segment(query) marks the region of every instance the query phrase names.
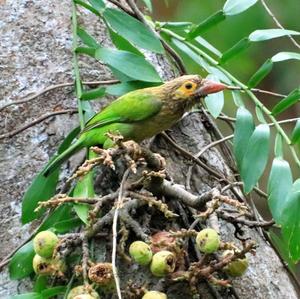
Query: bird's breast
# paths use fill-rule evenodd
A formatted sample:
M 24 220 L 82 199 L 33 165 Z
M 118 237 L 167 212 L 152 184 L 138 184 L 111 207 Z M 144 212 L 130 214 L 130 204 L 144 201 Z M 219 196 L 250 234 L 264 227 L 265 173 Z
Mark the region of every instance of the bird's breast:
M 171 107 L 164 105 L 159 113 L 154 116 L 147 119 L 134 124 L 134 128 L 133 132 L 135 140 L 139 142 L 143 140 L 151 137 L 163 131 L 168 129 L 172 126 L 178 121 L 179 121 L 185 111 L 182 109 L 170 109 Z

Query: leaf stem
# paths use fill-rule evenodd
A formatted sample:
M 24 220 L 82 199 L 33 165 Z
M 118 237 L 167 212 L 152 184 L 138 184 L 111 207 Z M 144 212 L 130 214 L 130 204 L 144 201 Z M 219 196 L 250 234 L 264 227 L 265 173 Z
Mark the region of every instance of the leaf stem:
M 84 117 L 84 113 L 81 101 L 81 97 L 83 92 L 82 89 L 82 85 L 80 77 L 78 62 L 78 58 L 77 56 L 76 49 L 78 45 L 77 28 L 77 20 L 76 5 L 74 1 L 72 1 L 72 26 L 73 42 L 72 46 L 73 56 L 73 60 L 72 60 L 75 79 L 75 87 L 78 106 L 79 117 L 80 125 L 81 129 L 83 129 L 85 124 Z
M 186 40 L 186 39 L 168 29 L 162 28 L 161 31 L 174 38 L 184 43 L 191 49 L 202 57 L 206 60 L 212 65 L 218 69 L 225 75 L 235 84 L 239 86 L 249 96 L 253 103 L 261 109 L 271 121 L 274 125 L 279 134 L 280 134 L 288 145 L 295 161 L 300 169 L 300 161 L 295 150 L 291 144 L 291 141 L 288 136 L 284 131 L 276 119 L 271 113 L 271 112 L 253 93 L 249 88 L 221 66 L 219 65 L 218 61 L 217 61 L 202 50 Z

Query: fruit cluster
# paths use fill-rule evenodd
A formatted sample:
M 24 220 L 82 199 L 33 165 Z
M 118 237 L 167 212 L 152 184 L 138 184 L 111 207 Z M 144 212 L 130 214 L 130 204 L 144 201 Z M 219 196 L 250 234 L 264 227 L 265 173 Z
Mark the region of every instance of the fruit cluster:
M 182 250 L 175 237 L 171 234 L 167 232 L 161 231 L 152 236 L 151 242 L 147 243 L 142 241 L 134 241 L 129 248 L 129 254 L 134 262 L 142 266 L 146 266 L 150 265 L 150 270 L 153 275 L 157 277 L 163 277 L 175 271 L 182 255 Z M 205 254 L 212 254 L 219 250 L 221 246 L 221 241 L 219 236 L 215 229 L 207 228 L 202 230 L 195 235 L 196 244 L 199 251 Z M 222 270 L 229 275 L 233 277 L 243 276 L 248 267 L 248 261 L 246 257 L 241 258 L 237 258 L 226 264 Z M 154 299 L 167 298 L 166 294 L 155 291 L 152 291 L 145 294 L 143 298 Z M 225 250 L 221 258 L 226 258 L 235 254 L 235 250 Z

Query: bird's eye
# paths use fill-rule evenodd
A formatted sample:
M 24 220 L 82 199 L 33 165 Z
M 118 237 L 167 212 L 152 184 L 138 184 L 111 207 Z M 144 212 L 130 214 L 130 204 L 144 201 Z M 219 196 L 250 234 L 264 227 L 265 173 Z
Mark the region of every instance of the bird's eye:
M 192 83 L 186 83 L 185 86 L 185 88 L 189 90 L 190 89 L 193 87 Z

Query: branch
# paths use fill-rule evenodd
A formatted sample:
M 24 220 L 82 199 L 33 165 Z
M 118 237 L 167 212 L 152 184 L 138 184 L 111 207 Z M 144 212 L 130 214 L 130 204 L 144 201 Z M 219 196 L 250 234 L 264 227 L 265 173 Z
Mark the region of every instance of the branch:
M 74 86 L 74 82 L 68 82 L 64 83 L 61 83 L 49 86 L 36 93 L 31 96 L 5 104 L 1 107 L 0 106 L 0 111 L 12 105 L 16 105 L 24 103 L 31 101 L 44 94 L 48 92 L 56 89 L 61 88 L 72 86 Z M 91 86 L 106 85 L 116 84 L 120 82 L 119 80 L 108 80 L 106 81 L 90 81 L 82 82 L 83 85 Z
M 275 16 L 267 5 L 264 0 L 261 0 L 261 2 L 267 12 L 271 17 L 276 25 L 281 29 L 285 29 Z M 300 45 L 297 42 L 291 35 L 287 35 L 287 36 L 295 46 L 299 49 L 300 49 Z
M 123 205 L 123 194 L 125 186 L 126 181 L 128 177 L 130 170 L 131 169 L 127 169 L 123 175 L 123 177 L 120 185 L 119 194 L 116 204 L 114 213 L 112 229 L 113 234 L 113 238 L 112 259 L 112 267 L 116 288 L 117 294 L 119 299 L 122 299 L 122 296 L 120 288 L 120 283 L 117 269 L 116 264 L 117 243 L 117 226 L 118 220 L 119 210 Z
M 149 24 L 147 20 L 145 18 L 143 14 L 139 9 L 134 0 L 127 0 L 128 5 L 129 5 L 134 12 L 137 18 L 149 28 L 161 42 L 163 46 L 165 49 L 173 59 L 177 65 L 179 71 L 181 76 L 182 75 L 187 74 L 187 72 L 183 62 L 180 56 L 176 53 L 174 49 L 169 46 L 160 36 Z
M 82 269 L 84 285 L 86 285 L 87 286 L 89 284 L 88 279 L 88 269 L 89 253 L 88 240 L 85 234 L 82 240 Z
M 58 115 L 67 114 L 71 114 L 78 113 L 77 109 L 68 109 L 66 110 L 62 110 L 49 113 L 47 113 L 43 115 L 31 122 L 17 129 L 4 134 L 0 135 L 0 140 L 6 138 L 10 138 L 16 135 L 33 126 L 40 123 L 48 118 Z
M 289 147 L 293 158 L 298 167 L 300 168 L 300 159 L 299 159 L 295 149 L 291 144 L 291 141 L 289 137 L 282 128 L 275 117 L 273 116 L 271 112 L 254 94 L 248 87 L 226 70 L 213 58 L 205 52 L 191 43 L 187 41 L 181 36 L 167 29 L 163 28 L 161 30 L 168 35 L 180 41 L 185 43 L 189 48 L 202 57 L 208 62 L 219 70 L 229 79 L 246 93 L 254 104 L 259 107 L 262 111 L 271 121 L 274 125 L 277 131 L 283 138 L 283 139 Z
M 109 2 L 113 4 L 125 12 L 133 17 L 136 17 L 136 14 L 130 10 L 124 5 L 121 2 L 120 4 L 120 0 L 106 0 Z
M 276 223 L 275 222 L 274 220 L 266 221 L 254 221 L 238 218 L 244 216 L 242 215 L 234 215 L 227 213 L 224 211 L 217 211 L 218 216 L 223 219 L 229 222 L 234 223 L 238 223 L 247 226 L 251 228 L 256 227 L 267 227 L 267 228 L 272 226 Z

